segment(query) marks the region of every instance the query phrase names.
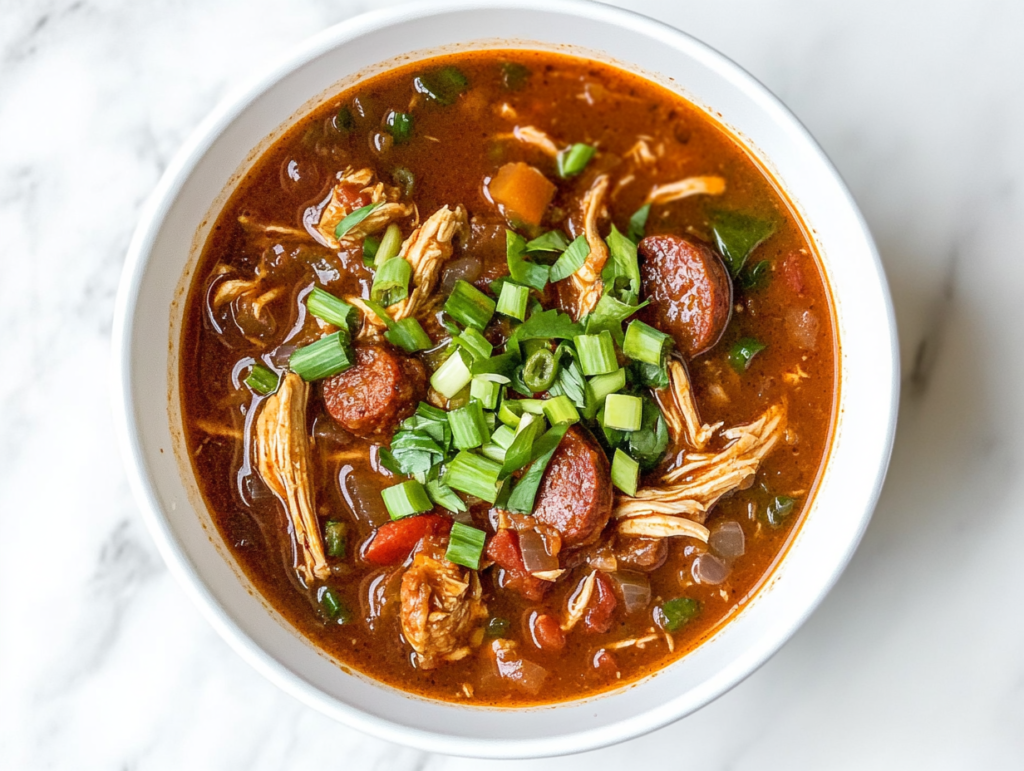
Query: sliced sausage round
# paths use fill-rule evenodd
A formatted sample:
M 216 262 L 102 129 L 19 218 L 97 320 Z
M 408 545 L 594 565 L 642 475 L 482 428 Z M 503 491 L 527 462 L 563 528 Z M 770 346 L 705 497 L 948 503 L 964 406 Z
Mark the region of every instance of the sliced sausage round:
M 597 538 L 608 521 L 612 510 L 613 496 L 609 465 L 605 454 L 592 437 L 578 426 L 573 426 L 566 433 L 551 459 L 540 486 L 533 515 L 539 522 L 549 525 L 559 532 L 566 548 L 591 543 Z
M 639 243 L 639 253 L 642 259 L 640 269 L 644 294 L 650 303 L 641 313 L 644 321 L 673 336 L 681 352 L 689 358 L 707 351 L 718 342 L 730 319 L 732 307 L 732 283 L 722 259 L 714 250 L 701 242 L 673 235 L 648 236 Z
M 361 437 L 390 436 L 399 422 L 414 411 L 418 402 L 424 398 L 426 389 L 426 373 L 422 364 L 417 360 L 406 357 L 382 346 L 367 345 L 355 347 L 356 364 L 349 369 L 324 381 L 323 394 L 327 411 L 336 422 L 349 432 Z

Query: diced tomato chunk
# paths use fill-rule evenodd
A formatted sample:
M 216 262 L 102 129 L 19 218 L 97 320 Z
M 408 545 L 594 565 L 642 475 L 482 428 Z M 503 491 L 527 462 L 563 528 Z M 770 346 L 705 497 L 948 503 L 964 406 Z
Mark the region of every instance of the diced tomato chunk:
M 404 561 L 415 546 L 426 535 L 444 535 L 450 531 L 452 523 L 450 518 L 441 515 L 429 513 L 386 523 L 378 528 L 363 552 L 363 557 L 369 562 L 379 565 L 396 565 Z
M 595 593 L 583 620 L 588 632 L 605 633 L 610 629 L 617 604 L 617 599 L 609 579 L 602 573 L 598 572 L 595 581 Z
M 542 650 L 554 652 L 560 651 L 565 647 L 566 641 L 565 633 L 563 632 L 557 619 L 547 614 L 536 614 L 531 617 L 531 631 L 534 642 Z
M 802 296 L 805 290 L 805 285 L 801 263 L 801 255 L 797 252 L 793 252 L 788 255 L 783 262 L 781 271 L 783 279 L 788 288 L 794 293 Z
M 335 187 L 334 194 L 334 198 L 337 203 L 345 207 L 351 212 L 368 205 L 372 202 L 370 196 L 362 191 L 358 185 L 350 184 L 339 184 Z
M 544 595 L 551 584 L 531 575 L 527 570 L 523 561 L 519 544 L 518 533 L 512 530 L 499 530 L 488 542 L 485 552 L 488 557 L 504 570 L 502 587 L 519 593 L 527 599 L 539 601 Z

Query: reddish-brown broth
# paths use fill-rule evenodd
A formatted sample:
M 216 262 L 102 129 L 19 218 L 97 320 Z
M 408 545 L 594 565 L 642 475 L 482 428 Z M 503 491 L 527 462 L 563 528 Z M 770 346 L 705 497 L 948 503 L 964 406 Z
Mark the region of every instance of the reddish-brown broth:
M 397 687 L 438 699 L 467 701 L 465 683 L 472 685 L 472 703 L 512 705 L 568 700 L 634 680 L 685 654 L 742 607 L 766 578 L 794 532 L 827 452 L 836 384 L 834 347 L 829 299 L 811 245 L 786 199 L 737 141 L 701 111 L 661 87 L 605 65 L 551 53 L 491 51 L 444 57 L 465 72 L 472 87 L 453 106 L 416 105 L 414 139 L 380 154 L 368 139 L 388 108 L 407 110 L 413 97 L 412 77 L 427 66 L 421 63 L 389 71 L 327 101 L 278 139 L 239 183 L 209 237 L 187 303 L 180 373 L 186 434 L 197 479 L 220 532 L 245 571 L 268 600 L 308 638 L 343 663 Z M 752 487 L 718 503 L 707 524 L 732 518 L 744 527 L 748 547 L 722 586 L 701 586 L 689 579 L 689 564 L 705 547 L 686 538 L 671 539 L 669 562 L 650 576 L 654 598 L 693 597 L 701 602 L 701 615 L 674 634 L 674 653 L 662 642 L 614 651 L 615 668 L 595 667 L 595 655 L 611 641 L 644 634 L 652 625 L 650 614 L 619 615 L 606 635 L 571 632 L 564 651 L 548 654 L 528 645 L 527 616 L 537 608 L 559 617 L 577 580 L 563 581 L 540 603 L 497 590 L 487 570 L 482 573 L 490 615 L 510 620 L 509 638 L 522 638 L 530 659 L 549 670 L 540 695 L 483 685 L 476 656 L 428 671 L 414 669 L 392 608 L 377 617 L 367 598 L 395 572 L 360 562 L 357 547 L 388 517 L 378 492 L 394 481 L 376 471 L 375 456 L 342 457 L 367 445 L 332 424 L 314 387 L 310 408 L 317 513 L 350 522 L 348 559 L 336 566 L 333 584 L 355 613 L 355 621 L 341 626 L 325 620 L 312 596 L 296 578 L 286 516 L 278 500 L 257 480 L 249 446 L 238 438 L 261 400 L 239 384 L 247 363 L 281 346 L 307 343 L 317 336 L 315 325 L 299 316 L 299 294 L 316 281 L 336 295 L 367 294 L 372 277 L 358 249 L 333 252 L 310 241 L 255 233 L 238 220 L 301 228 L 303 211 L 326 196 L 336 172 L 349 165 L 373 167 L 387 181 L 399 166 L 415 175 L 413 198 L 424 216 L 444 204 L 460 204 L 492 226 L 475 228 L 469 244 L 454 254 L 480 256 L 491 279 L 502 272 L 505 258 L 500 219 L 482 184 L 504 162 L 521 159 L 550 172 L 554 162 L 531 148 L 497 138 L 517 124 L 537 126 L 563 142 L 594 143 L 601 149 L 593 164 L 612 173 L 640 135 L 667 147 L 659 166 L 618 189 L 609 203 L 611 219 L 622 231 L 652 184 L 714 172 L 729 183 L 721 197 L 697 196 L 654 208 L 647 233 L 691 233 L 710 241 L 708 211 L 719 206 L 773 217 L 778 227 L 750 260 L 771 262 L 772 281 L 756 293 L 737 288 L 732 319 L 719 345 L 689 363 L 697 402 L 705 422 L 744 423 L 780 399 L 789 402 L 789 440 L 766 458 Z M 224 265 L 235 275 L 251 275 L 262 259 L 271 283 L 287 290 L 267 306 L 267 320 L 236 319 L 228 308 L 216 313 L 209 306 L 210 289 Z M 751 335 L 769 344 L 742 377 L 731 370 L 725 358 L 732 342 Z M 768 491 L 797 495 L 797 510 L 781 528 L 770 528 L 756 515 L 767 501 Z M 587 175 L 561 182 L 545 225 L 553 228 L 586 189 Z M 814 313 L 819 325 L 813 350 L 796 346 L 787 317 L 797 310 Z M 521 91 L 503 88 L 501 62 L 522 62 L 533 73 Z M 357 124 L 348 135 L 336 130 L 335 117 L 341 105 L 351 105 Z M 512 122 L 497 110 L 505 102 L 520 116 Z M 799 368 L 806 376 L 793 385 L 782 376 Z

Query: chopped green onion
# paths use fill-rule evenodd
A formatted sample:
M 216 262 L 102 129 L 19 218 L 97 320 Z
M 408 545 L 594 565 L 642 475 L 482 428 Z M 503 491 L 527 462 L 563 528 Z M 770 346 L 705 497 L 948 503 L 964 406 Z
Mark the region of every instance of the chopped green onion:
M 596 152 L 596 147 L 581 143 L 577 143 L 559 153 L 557 157 L 557 170 L 560 177 L 567 178 L 580 173 L 586 166 Z
M 504 507 L 511 511 L 528 514 L 532 512 L 539 487 L 546 469 L 565 433 L 569 427 L 563 424 L 552 427 L 539 440 L 534 443 L 533 452 L 533 462 L 517 483 Z
M 510 352 L 475 361 L 472 364 L 472 376 L 488 375 L 499 376 L 507 380 L 510 379 L 521 360 L 520 356 L 514 352 Z
M 456 341 L 470 352 L 474 360 L 485 360 L 491 357 L 493 350 L 493 346 L 475 327 L 467 327 L 465 331 L 452 339 Z
M 339 331 L 324 337 L 309 345 L 296 349 L 289 358 L 289 368 L 306 381 L 314 381 L 328 378 L 353 366 L 355 361 L 346 332 Z
M 413 83 L 415 90 L 441 105 L 448 106 L 454 103 L 460 95 L 468 89 L 468 81 L 465 75 L 457 68 L 453 66 L 447 66 L 435 71 L 415 77 Z
M 498 479 L 502 464 L 464 450 L 459 452 L 449 464 L 442 481 L 453 489 L 492 503 L 496 501 L 500 485 Z
M 606 292 L 627 305 L 635 305 L 638 301 L 640 289 L 640 278 L 637 249 L 637 244 L 626 237 L 613 225 L 609 236 L 605 239 L 609 250 L 609 257 L 602 271 L 601 276 Z
M 619 367 L 612 335 L 608 330 L 604 330 L 597 335 L 578 335 L 573 339 L 578 353 L 579 363 L 584 375 L 588 376 L 605 374 L 613 372 Z
M 401 250 L 402 241 L 401 228 L 395 223 L 390 223 L 386 229 L 382 238 L 378 249 L 375 255 L 375 260 L 378 264 L 382 264 L 394 257 L 398 256 Z
M 505 62 L 501 64 L 502 82 L 505 89 L 512 91 L 520 90 L 526 83 L 531 74 L 529 69 L 523 64 L 516 62 Z
M 565 424 L 574 424 L 580 420 L 580 416 L 576 406 L 570 398 L 564 394 L 544 401 L 544 413 L 550 425 Z
M 656 609 L 656 621 L 667 631 L 672 632 L 676 631 L 698 615 L 700 611 L 700 605 L 696 600 L 684 597 L 671 599 L 664 602 Z
M 575 274 L 586 261 L 591 251 L 586 237 L 581 235 L 576 238 L 565 250 L 551 267 L 549 280 L 554 283 Z
M 544 429 L 544 421 L 538 416 L 531 415 L 527 413 L 523 417 L 516 432 L 512 443 L 506 450 L 499 478 L 504 479 L 525 466 L 531 461 L 533 445 Z
M 493 442 L 487 442 L 480 447 L 480 452 L 485 458 L 503 464 L 506 452 L 506 449 Z
M 648 203 L 641 207 L 631 216 L 629 221 L 626 235 L 632 242 L 637 243 L 645 236 L 647 222 L 652 204 Z
M 484 418 L 482 405 L 479 401 L 471 400 L 466 406 L 447 412 L 447 418 L 452 430 L 453 441 L 456 448 L 462 450 L 478 447 L 490 438 L 490 433 Z
M 386 308 L 408 297 L 408 287 L 412 274 L 412 267 L 408 261 L 400 257 L 394 257 L 378 265 L 371 288 L 370 299 L 382 305 Z
M 543 407 L 545 400 L 539 399 L 520 399 L 513 402 L 519 405 L 523 412 L 527 414 L 539 415 L 543 415 Z
M 540 348 L 532 353 L 526 361 L 523 370 L 522 376 L 523 382 L 529 390 L 535 393 L 546 391 L 555 383 L 558 373 L 558 363 L 553 353 L 545 348 Z
M 639 479 L 639 463 L 620 449 L 616 449 L 613 458 L 611 469 L 611 478 L 613 485 L 629 496 L 635 496 Z
M 529 287 L 519 285 L 507 280 L 502 284 L 496 310 L 499 313 L 521 321 L 525 320 L 526 311 L 529 298 Z
M 318 601 L 328 617 L 333 620 L 336 620 L 340 624 L 348 623 L 353 616 L 345 603 L 331 587 L 323 586 L 318 591 Z
M 393 138 L 396 144 L 401 144 L 407 142 L 410 138 L 412 134 L 414 120 L 412 114 L 391 110 L 385 118 L 385 129 Z
M 338 224 L 335 229 L 335 235 L 336 239 L 340 240 L 351 230 L 364 220 L 376 209 L 384 202 L 379 202 L 366 205 L 353 211 L 343 218 Z
M 634 360 L 658 366 L 662 364 L 666 348 L 669 346 L 671 339 L 668 335 L 652 327 L 637 319 L 630 322 L 626 331 L 623 346 L 623 353 L 628 357 Z
M 445 556 L 447 561 L 475 570 L 479 568 L 487 533 L 479 529 L 457 521 L 453 523 Z
M 795 506 L 795 499 L 784 495 L 774 496 L 767 506 L 764 513 L 764 518 L 769 525 L 774 528 L 781 527 L 789 516 L 793 511 Z
M 324 533 L 324 537 L 327 555 L 333 557 L 340 558 L 344 558 L 346 554 L 348 525 L 345 522 L 337 520 L 328 520 L 325 525 Z
M 347 134 L 354 128 L 355 124 L 351 109 L 348 105 L 342 105 L 339 109 L 334 119 L 334 125 L 339 132 Z
M 427 482 L 426 487 L 427 492 L 431 500 L 436 504 L 452 512 L 459 512 L 466 511 L 468 507 L 466 505 L 452 489 L 438 479 L 435 479 Z
M 516 434 L 515 428 L 507 425 L 500 425 L 494 432 L 491 437 L 491 441 L 506 451 L 511 446 L 515 438 Z
M 485 633 L 488 637 L 495 638 L 502 638 L 507 634 L 511 623 L 505 618 L 494 617 L 490 618 L 485 628 Z
M 738 276 L 751 253 L 775 231 L 775 224 L 772 220 L 759 218 L 738 212 L 720 210 L 712 213 L 710 220 L 712 231 L 719 251 L 722 255 L 732 276 Z
M 640 429 L 642 422 L 643 400 L 639 397 L 616 393 L 606 396 L 603 426 L 623 431 L 636 431 Z
M 375 263 L 375 258 L 379 250 L 380 243 L 380 239 L 374 236 L 369 235 L 364 238 L 362 252 L 363 264 L 367 267 L 373 267 Z
M 753 338 L 747 337 L 741 339 L 734 343 L 729 352 L 727 357 L 730 364 L 735 371 L 740 374 L 749 369 L 752 359 L 759 353 L 764 350 L 768 346 Z
M 402 195 L 407 199 L 412 196 L 415 184 L 415 176 L 410 170 L 404 167 L 396 167 L 392 173 L 392 177 L 397 186 L 401 187 Z
M 496 409 L 501 389 L 501 385 L 494 381 L 485 379 L 479 376 L 475 376 L 471 381 L 470 388 L 470 393 L 471 399 L 478 401 L 483 408 L 488 410 L 492 410 Z
M 466 326 L 472 326 L 482 331 L 487 325 L 494 313 L 496 305 L 495 301 L 469 283 L 461 279 L 456 282 L 449 299 L 444 303 L 444 310 L 457 321 Z
M 506 401 L 502 402 L 498 412 L 498 419 L 505 425 L 514 429 L 519 425 L 523 411 L 521 406 L 518 401 Z
M 542 292 L 549 280 L 550 267 L 545 265 L 539 265 L 524 258 L 527 247 L 527 243 L 523 237 L 511 230 L 506 230 L 506 248 L 507 262 L 511 279 L 517 283 L 530 287 Z
M 394 323 L 384 334 L 385 339 L 392 344 L 410 353 L 428 349 L 434 345 L 432 340 L 422 327 L 419 321 L 413 317 L 406 317 Z
M 256 363 L 252 367 L 250 372 L 243 382 L 255 392 L 262 395 L 268 395 L 276 391 L 279 384 L 279 379 L 278 375 L 263 365 Z
M 455 395 L 469 384 L 472 378 L 472 374 L 459 350 L 455 350 L 452 354 L 433 374 L 430 379 L 430 385 L 448 399 L 452 399 Z
M 306 298 L 306 305 L 308 310 L 312 315 L 341 329 L 346 329 L 351 333 L 355 331 L 359 321 L 359 311 L 355 307 L 320 288 L 315 286 Z
M 396 520 L 433 510 L 433 504 L 423 486 L 419 481 L 412 479 L 384 489 L 380 492 L 391 519 Z
M 594 414 L 604 406 L 605 399 L 608 395 L 616 392 L 625 387 L 626 381 L 626 370 L 621 368 L 611 373 L 595 376 L 589 379 L 589 384 L 593 397 L 594 405 L 592 410 Z

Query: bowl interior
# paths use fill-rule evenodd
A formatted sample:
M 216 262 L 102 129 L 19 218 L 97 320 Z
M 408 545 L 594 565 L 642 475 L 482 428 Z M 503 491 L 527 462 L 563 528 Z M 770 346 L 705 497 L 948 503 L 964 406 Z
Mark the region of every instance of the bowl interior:
M 585 750 L 635 736 L 697 709 L 745 677 L 778 648 L 822 598 L 848 560 L 870 516 L 887 463 L 895 416 L 896 376 L 894 325 L 884 277 L 870 237 L 847 191 L 826 158 L 794 118 L 755 81 L 723 57 L 680 32 L 627 12 L 583 2 L 531 2 L 509 7 L 473 4 L 406 8 L 360 17 L 313 38 L 244 94 L 209 118 L 169 169 L 148 206 L 130 249 L 115 322 L 119 431 L 133 487 L 161 551 L 176 576 L 221 634 L 262 673 L 311 706 L 374 735 L 436 751 L 508 758 Z M 815 240 L 833 293 L 840 352 L 840 395 L 831 457 L 810 510 L 783 563 L 753 601 L 705 645 L 654 676 L 611 694 L 559 706 L 510 711 L 472 708 L 418 699 L 343 669 L 315 649 L 265 603 L 234 563 L 202 503 L 183 446 L 177 380 L 179 330 L 187 286 L 205 237 L 234 180 L 285 127 L 319 100 L 395 61 L 408 61 L 446 50 L 490 47 L 547 48 L 595 57 L 650 77 L 707 109 L 746 143 L 787 191 Z

